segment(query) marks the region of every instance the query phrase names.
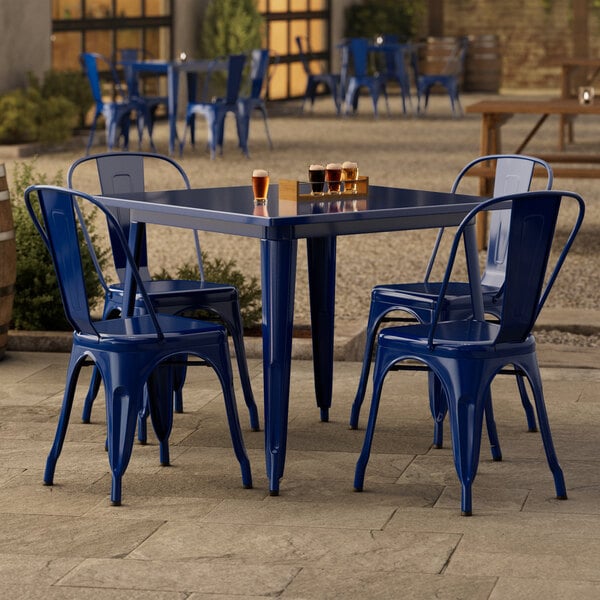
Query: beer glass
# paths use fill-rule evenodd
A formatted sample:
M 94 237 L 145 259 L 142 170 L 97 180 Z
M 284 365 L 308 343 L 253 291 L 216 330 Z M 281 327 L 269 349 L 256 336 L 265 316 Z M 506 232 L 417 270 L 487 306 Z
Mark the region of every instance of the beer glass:
M 325 166 L 318 164 L 311 164 L 309 167 L 309 172 L 308 174 L 311 185 L 311 195 L 324 195 L 325 170 Z
M 252 185 L 254 197 L 254 202 L 264 204 L 267 202 L 267 197 L 269 185 L 269 175 L 267 171 L 262 169 L 255 169 L 252 174 Z
M 343 174 L 342 178 L 345 182 L 349 182 L 344 184 L 344 191 L 350 191 L 353 193 L 357 193 L 358 166 L 356 162 L 345 161 L 342 165 Z
M 338 163 L 330 163 L 326 165 L 325 175 L 325 179 L 328 184 L 328 189 L 329 193 L 341 194 L 342 169 L 342 165 Z

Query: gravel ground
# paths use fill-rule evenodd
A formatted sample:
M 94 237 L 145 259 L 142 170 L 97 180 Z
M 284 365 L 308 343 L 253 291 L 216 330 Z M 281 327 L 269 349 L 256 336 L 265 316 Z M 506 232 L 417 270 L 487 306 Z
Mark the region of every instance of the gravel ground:
M 305 179 L 306 167 L 313 162 L 357 161 L 361 174 L 368 175 L 374 184 L 445 191 L 449 189 L 456 174 L 464 164 L 479 154 L 480 115 L 467 115 L 463 118 L 452 118 L 446 96 L 433 97 L 426 117 L 402 116 L 399 96 L 390 97 L 391 115 L 374 120 L 368 98 L 361 99 L 358 115 L 346 118 L 336 118 L 330 98 L 319 99 L 312 114 L 299 114 L 299 102 L 275 103 L 270 108 L 270 128 L 275 148 L 269 151 L 263 126 L 258 116 L 252 122 L 250 142 L 251 159 L 247 159 L 238 151 L 233 120 L 227 122 L 224 155 L 211 162 L 202 142 L 195 150 L 187 146 L 180 160 L 194 187 L 248 184 L 253 168 L 267 168 L 274 183 L 280 178 Z M 338 244 L 337 318 L 341 320 L 367 322 L 371 286 L 388 281 L 410 281 L 421 277 L 435 236 L 432 230 L 340 237 Z M 598 309 L 597 294 L 594 290 L 600 282 L 597 265 L 600 248 L 600 215 L 599 182 L 592 179 L 558 179 L 553 187 L 579 192 L 587 202 L 586 220 L 546 306 L 558 308 Z M 203 249 L 211 256 L 232 259 L 247 276 L 259 277 L 259 245 L 257 240 L 206 233 L 202 236 Z M 150 263 L 154 271 L 163 267 L 171 271 L 194 256 L 189 231 L 156 228 L 151 234 Z M 575 123 L 576 144 L 571 149 L 577 152 L 600 152 L 600 118 L 588 117 Z M 43 155 L 36 159 L 36 169 L 51 176 L 60 171 L 65 175 L 70 163 L 84 152 L 84 144 L 80 149 L 69 152 Z M 304 244 L 299 244 L 296 314 L 296 322 L 308 323 L 308 308 L 304 253 Z M 527 148 L 528 153 L 556 151 L 558 121 L 551 116 Z M 504 151 L 514 149 L 533 125 L 535 117 L 517 116 L 503 129 Z M 165 122 L 158 122 L 154 137 L 159 152 L 167 152 L 167 127 Z M 165 178 L 158 172 L 150 177 L 153 186 L 165 186 Z M 476 179 L 467 178 L 463 191 L 476 193 Z M 85 177 L 74 185 L 86 191 L 96 191 Z M 484 97 L 472 94 L 462 96 L 464 106 Z M 4 159 L 10 179 L 14 159 Z M 204 124 L 200 121 L 197 138 L 203 142 Z M 564 237 L 568 232 L 559 223 L 559 236 Z M 564 334 L 556 333 L 558 340 L 569 342 Z M 599 343 L 592 335 L 585 343 Z M 94 151 L 105 150 L 99 144 Z

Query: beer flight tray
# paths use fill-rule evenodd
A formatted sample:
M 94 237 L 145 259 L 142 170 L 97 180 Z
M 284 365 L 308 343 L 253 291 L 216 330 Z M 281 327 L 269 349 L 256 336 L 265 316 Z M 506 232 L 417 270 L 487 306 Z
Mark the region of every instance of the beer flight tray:
M 342 199 L 364 199 L 368 197 L 369 176 L 360 176 L 355 180 L 344 182 L 346 184 L 356 183 L 356 192 L 349 190 L 345 190 L 340 193 L 335 192 L 333 193 L 326 192 L 320 195 L 316 194 L 311 194 L 311 186 L 310 182 L 306 181 L 279 179 L 279 198 L 286 200 L 315 202 L 320 201 L 330 201 Z

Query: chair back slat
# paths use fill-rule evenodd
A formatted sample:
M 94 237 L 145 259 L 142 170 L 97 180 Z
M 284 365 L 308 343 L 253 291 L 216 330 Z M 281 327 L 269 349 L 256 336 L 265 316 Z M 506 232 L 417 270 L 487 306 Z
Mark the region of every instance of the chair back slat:
M 246 61 L 246 57 L 243 53 L 236 55 L 231 55 L 229 59 L 226 95 L 226 103 L 231 104 L 235 104 L 239 96 L 240 86 L 241 88 L 243 70 Z
M 39 185 L 29 187 L 24 194 L 26 207 L 37 229 L 45 232 L 45 236 L 54 266 L 66 318 L 76 332 L 100 337 L 91 315 L 85 280 L 79 232 L 86 225 L 80 220 L 81 210 L 75 210 L 75 206 L 78 201 L 91 204 L 105 214 L 109 230 L 130 266 L 138 291 L 142 296 L 146 312 L 151 318 L 158 337 L 163 337 L 157 318 L 131 254 L 127 246 L 127 241 L 114 216 L 92 196 L 74 190 L 53 186 Z M 34 205 L 34 197 L 37 197 L 38 211 Z M 41 215 L 41 222 L 37 215 Z
M 534 194 L 530 199 L 515 201 L 512 205 L 502 310 L 501 325 L 497 339 L 498 343 L 523 341 L 530 333 L 536 320 L 553 239 L 561 201 L 561 195 Z
M 171 159 L 165 156 L 140 152 L 128 152 L 126 153 L 105 153 L 87 156 L 79 159 L 72 164 L 67 175 L 67 183 L 69 187 L 73 187 L 74 174 L 82 164 L 90 161 L 94 163 L 97 170 L 101 193 L 108 196 L 117 196 L 123 193 L 131 193 L 146 191 L 145 172 L 145 160 L 158 161 L 172 165 L 179 173 L 186 188 L 190 187 L 189 179 L 181 167 Z M 119 245 L 114 237 L 114 233 L 110 229 L 110 239 L 113 252 L 114 265 L 120 280 L 124 281 L 127 260 Z M 144 281 L 150 280 L 151 276 L 148 269 L 147 242 L 145 232 L 141 242 L 138 260 L 138 268 Z M 110 212 L 117 220 L 126 237 L 129 237 L 131 222 L 130 210 L 123 208 L 110 208 Z M 201 255 L 199 259 L 201 265 Z

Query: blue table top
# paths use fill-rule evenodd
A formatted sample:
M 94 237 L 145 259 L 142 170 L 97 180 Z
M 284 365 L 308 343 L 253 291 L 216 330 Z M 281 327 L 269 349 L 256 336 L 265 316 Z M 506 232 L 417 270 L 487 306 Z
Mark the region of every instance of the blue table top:
M 129 208 L 132 212 L 132 219 L 138 221 L 272 239 L 287 237 L 297 238 L 324 235 L 339 235 L 457 225 L 469 211 L 482 201 L 482 197 L 448 193 L 377 186 L 370 186 L 366 198 L 362 195 L 354 199 L 344 195 L 341 199 L 333 195 L 317 196 L 314 201 L 279 199 L 279 186 L 273 183 L 268 190 L 267 217 L 257 213 L 251 186 L 241 186 L 120 194 L 119 198 L 106 196 L 101 200 L 108 205 Z

